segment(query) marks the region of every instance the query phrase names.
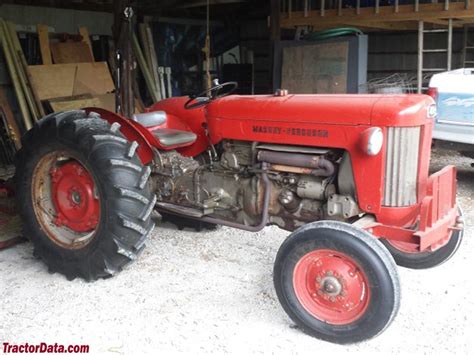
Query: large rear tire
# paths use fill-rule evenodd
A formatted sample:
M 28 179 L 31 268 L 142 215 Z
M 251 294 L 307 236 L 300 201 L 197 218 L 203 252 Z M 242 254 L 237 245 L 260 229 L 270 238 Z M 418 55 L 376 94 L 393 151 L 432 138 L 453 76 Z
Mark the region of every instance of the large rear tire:
M 78 277 L 91 280 L 113 276 L 138 256 L 143 249 L 147 238 L 154 226 L 150 217 L 157 198 L 151 193 L 149 184 L 150 168 L 143 165 L 136 154 L 137 144 L 126 140 L 120 132 L 118 124 L 110 125 L 94 113 L 87 114 L 83 111 L 70 111 L 47 116 L 40 121 L 24 136 L 22 148 L 18 154 L 16 170 L 18 208 L 23 221 L 23 233 L 34 245 L 34 254 L 45 262 L 51 272 L 58 272 L 70 279 Z
M 366 232 L 348 224 L 334 221 L 322 221 L 306 225 L 292 233 L 282 245 L 277 255 L 274 268 L 274 283 L 279 300 L 288 315 L 303 331 L 317 338 L 340 344 L 353 343 L 369 339 L 383 332 L 393 320 L 399 308 L 400 294 L 399 281 L 394 260 L 385 248 L 372 236 Z

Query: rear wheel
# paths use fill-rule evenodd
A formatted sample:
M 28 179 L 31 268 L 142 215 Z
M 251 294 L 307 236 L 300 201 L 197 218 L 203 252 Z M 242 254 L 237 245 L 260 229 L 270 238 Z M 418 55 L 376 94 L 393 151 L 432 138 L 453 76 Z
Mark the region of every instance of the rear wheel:
M 330 221 L 324 221 L 309 224 L 295 231 L 282 245 L 276 257 L 274 272 L 274 282 L 277 294 L 281 304 L 292 320 L 303 330 L 309 334 L 321 339 L 341 344 L 357 342 L 371 338 L 381 333 L 393 320 L 398 310 L 400 295 L 399 281 L 394 261 L 388 252 L 376 239 L 366 232 L 345 223 Z
M 81 277 L 87 280 L 110 277 L 122 269 L 140 253 L 153 226 L 150 217 L 156 201 L 149 188 L 150 168 L 143 166 L 136 154 L 137 144 L 129 142 L 120 134 L 118 125 L 110 125 L 92 112 L 88 117 L 84 111 L 72 111 L 48 116 L 40 121 L 26 136 L 18 156 L 16 173 L 18 205 L 23 222 L 24 235 L 33 242 L 35 255 L 44 260 L 50 271 L 62 273 L 69 279 Z

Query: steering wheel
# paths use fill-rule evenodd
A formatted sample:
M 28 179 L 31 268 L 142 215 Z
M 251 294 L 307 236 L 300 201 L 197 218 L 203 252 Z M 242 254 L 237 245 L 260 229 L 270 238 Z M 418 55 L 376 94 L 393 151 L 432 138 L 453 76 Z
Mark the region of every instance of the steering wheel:
M 185 103 L 184 108 L 188 110 L 193 109 L 204 106 L 211 102 L 215 100 L 229 95 L 233 93 L 238 87 L 238 82 L 227 82 L 225 83 L 216 85 L 207 90 L 204 91 L 196 95 L 188 96 L 191 98 Z M 224 92 L 220 92 L 225 88 L 228 88 Z

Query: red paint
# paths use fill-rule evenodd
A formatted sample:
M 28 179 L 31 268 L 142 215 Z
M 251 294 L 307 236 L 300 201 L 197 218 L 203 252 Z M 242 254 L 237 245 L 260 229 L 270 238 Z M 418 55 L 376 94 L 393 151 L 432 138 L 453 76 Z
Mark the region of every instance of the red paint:
M 9 183 L 0 180 L 0 213 L 8 215 L 15 215 L 17 212 L 16 208 L 14 194 L 15 196 L 14 190 L 12 185 L 11 187 L 11 182 Z
M 88 113 L 93 112 L 100 114 L 101 118 L 107 121 L 111 124 L 116 123 L 120 123 L 120 131 L 130 142 L 135 141 L 140 145 L 137 150 L 137 154 L 144 165 L 148 164 L 153 160 L 154 156 L 152 147 L 156 140 L 154 136 L 144 127 L 132 120 L 130 120 L 120 115 L 104 109 L 91 107 L 83 109 Z
M 58 168 L 54 168 L 50 171 L 51 179 L 52 199 L 56 212 L 56 216 L 54 223 L 59 226 L 64 226 L 76 232 L 83 233 L 93 231 L 98 225 L 100 213 L 100 204 L 99 200 L 95 195 L 94 188 L 95 184 L 91 175 L 81 164 L 76 161 L 71 161 Z
M 194 157 L 206 151 L 210 141 L 216 145 L 224 139 L 231 139 L 256 142 L 344 149 L 350 154 L 357 194 L 357 200 L 361 210 L 374 215 L 377 223 L 372 226 L 374 236 L 392 238 L 403 242 L 416 243 L 421 251 L 449 237 L 456 215 L 454 202 L 455 190 L 455 171 L 440 174 L 451 176 L 439 179 L 428 176 L 431 147 L 433 120 L 428 118 L 428 108 L 435 101 L 427 95 L 289 95 L 280 97 L 269 95 L 247 96 L 232 95 L 212 102 L 204 107 L 193 110 L 183 109 L 188 97 L 171 98 L 161 101 L 148 108 L 147 112 L 162 110 L 168 114 L 168 122 L 160 127 L 145 128 L 136 122 L 100 109 L 88 109 L 100 113 L 109 123 L 118 122 L 122 125 L 121 132 L 130 140 L 136 140 L 140 145 L 138 152 L 143 164 L 149 164 L 153 158 L 153 148 L 164 150 L 151 132 L 156 129 L 171 128 L 194 132 L 198 137 L 194 145 L 174 147 L 181 154 Z M 368 156 L 361 147 L 364 137 L 364 132 L 373 127 L 381 128 L 386 138 L 387 127 L 404 127 L 421 126 L 421 134 L 417 188 L 417 203 L 411 206 L 392 208 L 382 206 L 385 166 L 385 142 L 380 153 L 375 156 Z M 418 222 L 420 228 L 411 232 L 405 232 Z M 440 182 L 444 187 L 440 195 L 435 192 Z M 205 126 L 210 133 L 207 137 Z
M 186 110 L 183 105 L 188 101 L 189 97 L 173 97 L 156 103 L 145 111 L 147 112 L 160 111 L 164 111 L 167 113 L 168 119 L 166 124 L 161 127 L 166 128 L 178 129 L 193 132 L 197 135 L 197 139 L 195 143 L 189 146 L 178 148 L 177 150 L 181 155 L 194 157 L 206 151 L 208 147 L 208 139 L 205 132 L 204 126 L 208 123 L 205 114 L 205 108 L 203 107 L 191 110 Z
M 336 325 L 350 324 L 360 318 L 366 311 L 370 301 L 370 288 L 366 276 L 355 260 L 346 254 L 333 250 L 323 249 L 309 252 L 300 259 L 296 265 L 293 274 L 293 285 L 295 293 L 299 301 L 308 313 L 321 321 Z M 328 282 L 331 287 L 332 292 L 327 292 Z M 335 283 L 337 287 L 333 288 Z
M 407 229 L 397 226 L 395 222 L 392 226 L 385 222 L 380 220 L 364 227 L 375 236 L 404 243 L 402 248 L 420 251 L 430 250 L 433 251 L 447 244 L 452 234 L 452 230 L 458 216 L 458 211 L 456 203 L 456 170 L 454 166 L 447 166 L 438 172 L 430 176 L 426 184 L 426 194 L 422 200 L 418 207 L 418 212 L 412 217 L 417 217 L 419 224 L 417 229 Z M 386 214 L 390 214 L 390 210 L 398 210 L 394 208 L 389 210 Z M 408 247 L 407 243 L 412 245 Z

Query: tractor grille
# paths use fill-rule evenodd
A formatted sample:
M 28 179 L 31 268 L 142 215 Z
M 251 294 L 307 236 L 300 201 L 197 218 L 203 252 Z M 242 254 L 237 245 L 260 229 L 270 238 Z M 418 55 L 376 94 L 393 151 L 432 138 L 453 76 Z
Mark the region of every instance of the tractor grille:
M 396 207 L 408 206 L 417 203 L 417 182 L 420 136 L 420 127 L 389 127 L 387 131 L 386 159 L 385 176 L 385 185 L 383 206 Z

